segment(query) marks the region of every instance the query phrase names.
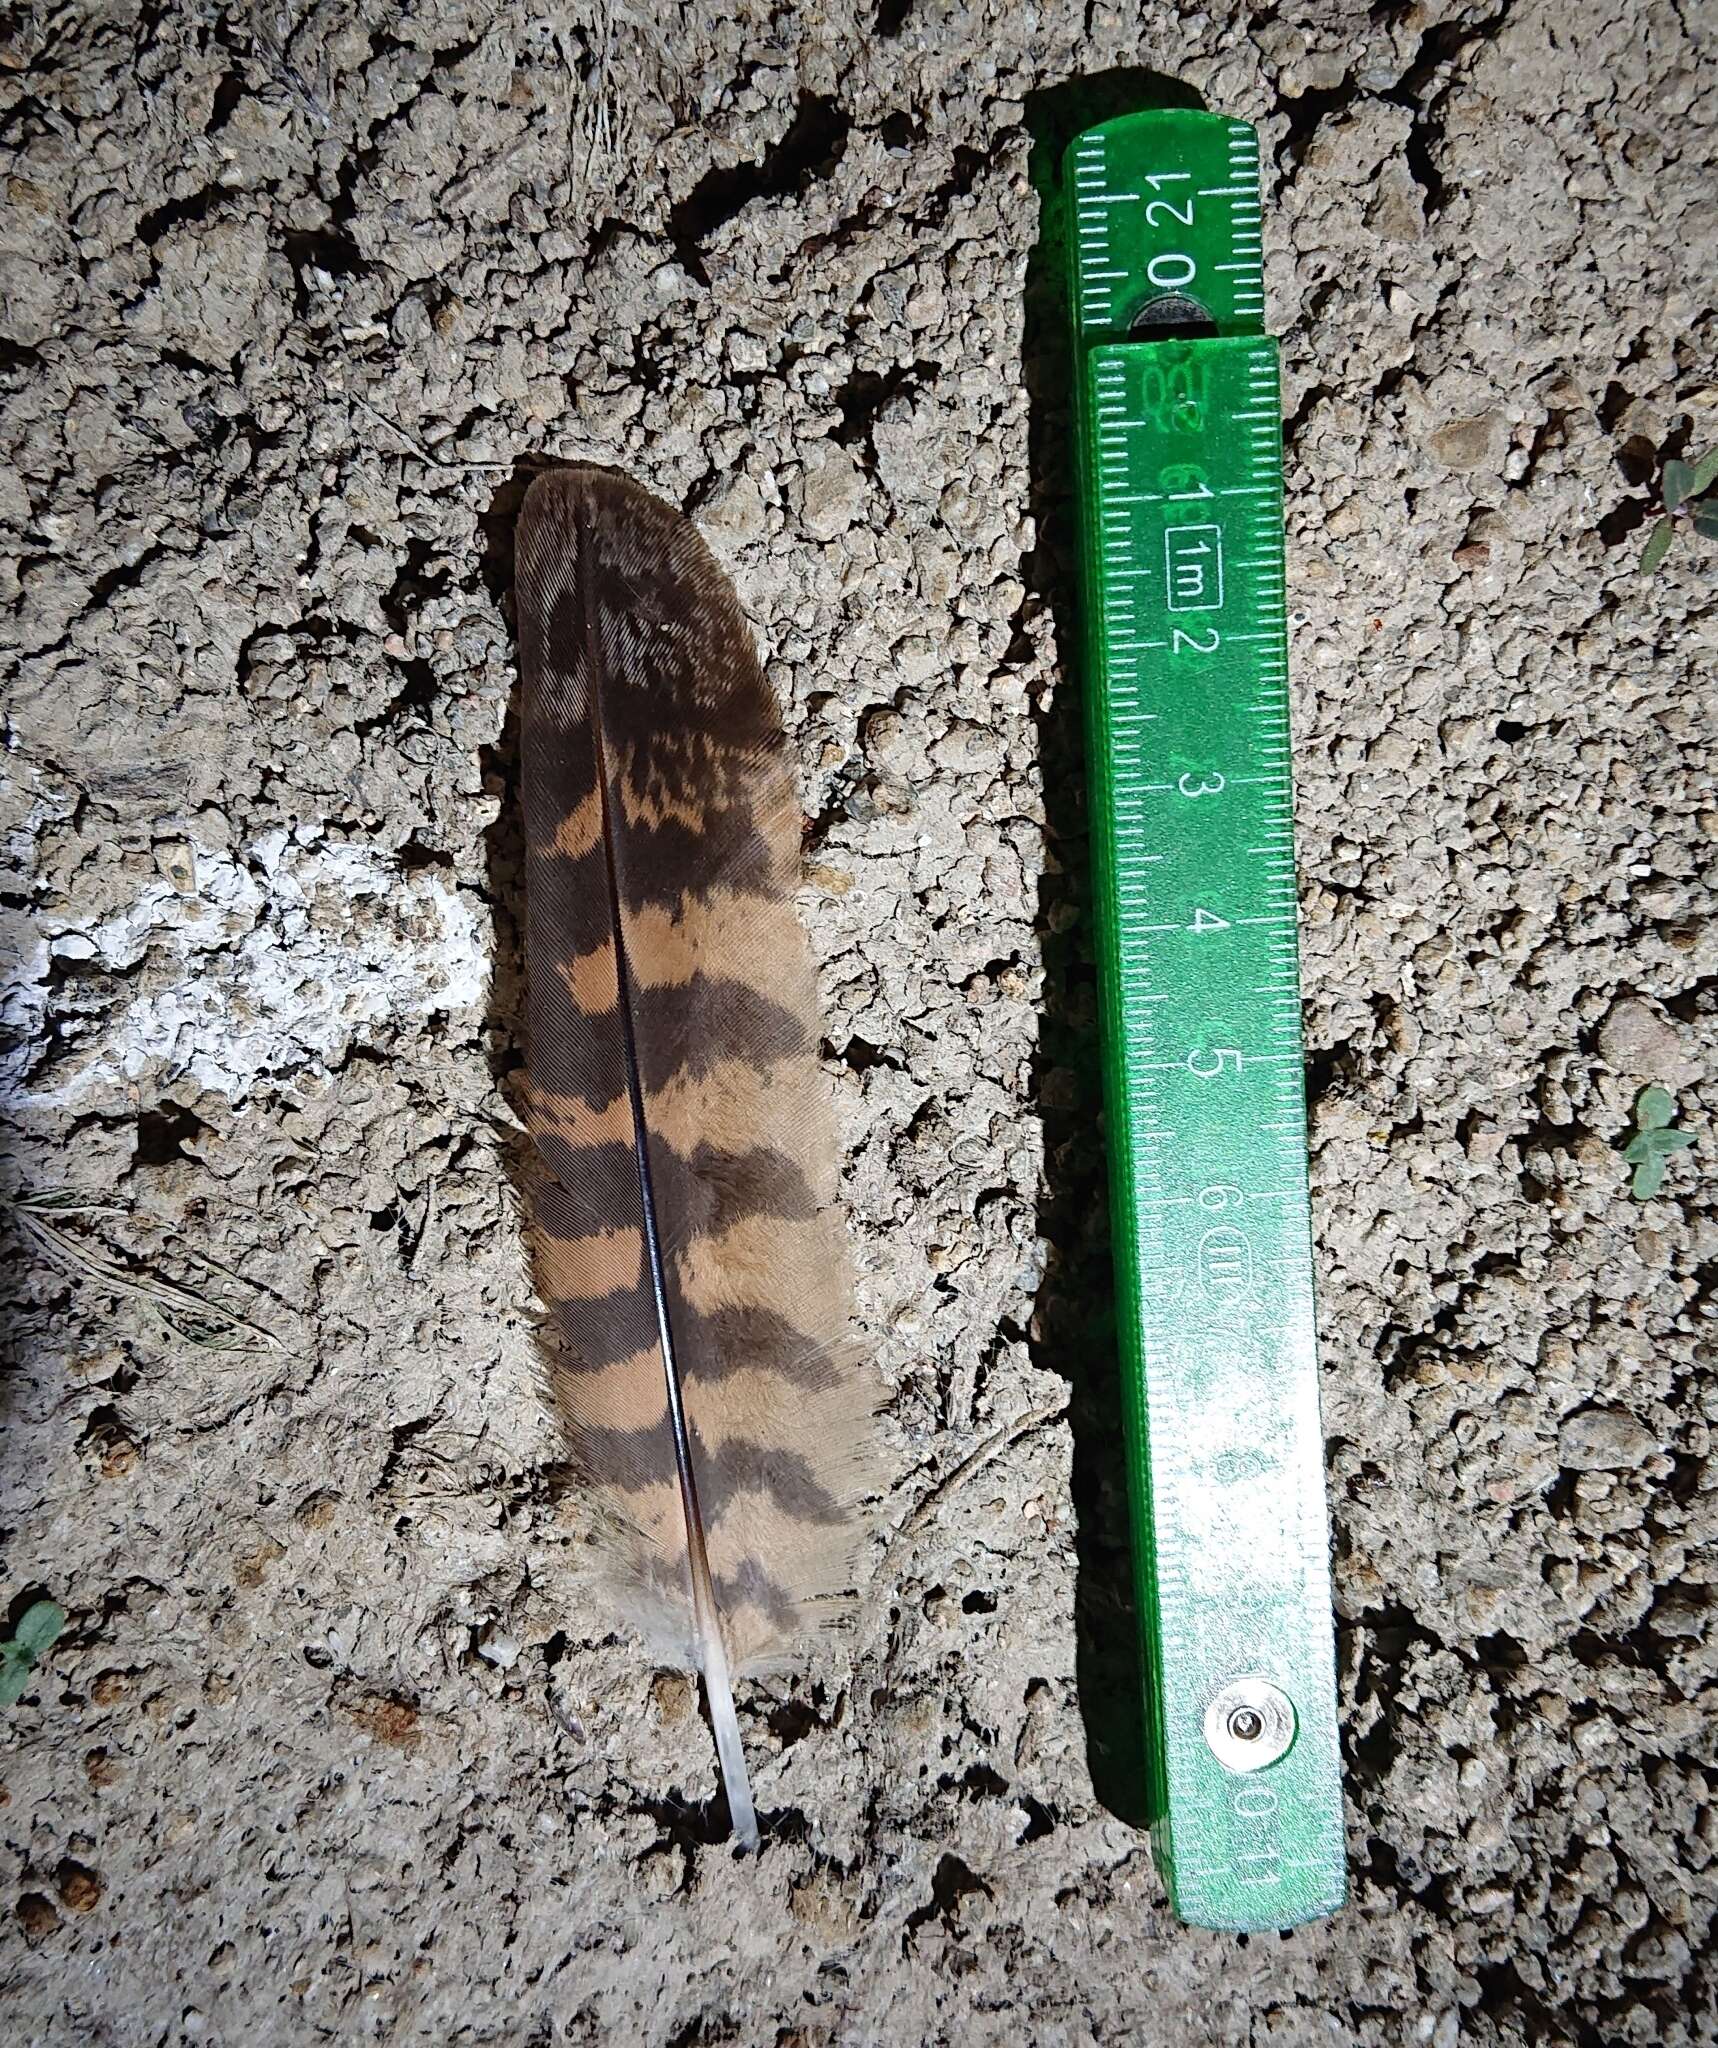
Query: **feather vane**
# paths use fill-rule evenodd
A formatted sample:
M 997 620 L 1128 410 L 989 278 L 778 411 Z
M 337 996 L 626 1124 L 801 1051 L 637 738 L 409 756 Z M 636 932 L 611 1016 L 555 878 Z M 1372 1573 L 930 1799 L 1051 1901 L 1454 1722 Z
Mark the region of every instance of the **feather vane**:
M 611 1531 L 627 1613 L 659 1652 L 702 1672 L 736 1836 L 751 1844 L 757 1835 L 730 1688 L 734 1673 L 778 1660 L 798 1633 L 829 1615 L 849 1586 L 876 1399 L 850 1330 L 850 1258 L 834 1200 L 836 1151 L 810 952 L 794 911 L 801 828 L 779 713 L 733 590 L 689 520 L 630 481 L 581 467 L 540 477 L 525 498 L 516 539 L 529 998 L 526 1114 L 543 1170 L 529 1194 L 538 1288 L 552 1314 L 550 1381 L 575 1468 Z

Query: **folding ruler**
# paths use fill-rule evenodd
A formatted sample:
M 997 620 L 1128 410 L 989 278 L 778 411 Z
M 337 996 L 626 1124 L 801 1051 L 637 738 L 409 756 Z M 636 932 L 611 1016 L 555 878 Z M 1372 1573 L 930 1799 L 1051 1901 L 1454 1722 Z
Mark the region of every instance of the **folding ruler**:
M 1237 1930 L 1284 1928 L 1336 1909 L 1346 1893 L 1327 1534 L 1313 1301 L 1292 832 L 1278 352 L 1264 333 L 1258 140 L 1249 124 L 1200 112 L 1130 114 L 1080 133 L 1064 158 L 1080 475 L 1090 804 L 1100 953 L 1107 1123 L 1134 1550 L 1143 1626 L 1154 1853 L 1179 1918 Z

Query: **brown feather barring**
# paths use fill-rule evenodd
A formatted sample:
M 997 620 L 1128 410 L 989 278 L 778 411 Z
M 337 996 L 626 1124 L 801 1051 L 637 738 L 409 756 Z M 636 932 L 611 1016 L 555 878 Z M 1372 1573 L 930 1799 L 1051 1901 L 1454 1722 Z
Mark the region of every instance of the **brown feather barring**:
M 733 589 L 688 518 L 622 477 L 583 467 L 544 475 L 528 491 L 517 529 L 516 595 L 523 691 L 522 782 L 527 844 L 528 1122 L 544 1171 L 529 1196 L 538 1288 L 553 1314 L 546 1337 L 554 1397 L 577 1473 L 614 1537 L 614 1566 L 628 1614 L 659 1652 L 702 1674 L 735 1836 L 750 1847 L 758 1836 L 731 1689 L 732 1675 L 780 1657 L 792 1638 L 830 1613 L 848 1587 L 872 1435 L 873 1387 L 850 1334 L 850 1259 L 835 1200 L 836 1147 L 809 947 L 794 912 L 801 828 L 780 716 Z

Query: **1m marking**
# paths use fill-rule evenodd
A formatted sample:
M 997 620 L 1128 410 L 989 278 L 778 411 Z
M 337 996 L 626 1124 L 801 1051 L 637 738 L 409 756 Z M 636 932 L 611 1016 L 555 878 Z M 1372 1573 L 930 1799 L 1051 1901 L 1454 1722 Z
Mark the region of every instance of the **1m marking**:
M 1164 532 L 1165 577 L 1168 609 L 1183 612 L 1221 609 L 1224 599 L 1222 528 L 1214 523 L 1171 525 Z

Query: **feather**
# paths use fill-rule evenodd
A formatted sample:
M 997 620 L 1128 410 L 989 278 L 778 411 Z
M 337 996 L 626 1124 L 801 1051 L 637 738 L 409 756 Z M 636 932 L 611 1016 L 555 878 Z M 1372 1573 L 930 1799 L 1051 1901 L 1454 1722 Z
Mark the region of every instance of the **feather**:
M 851 1336 L 849 1255 L 835 1198 L 836 1150 L 809 947 L 793 911 L 802 827 L 780 717 L 733 590 L 689 520 L 625 478 L 577 467 L 535 481 L 521 510 L 516 544 L 529 998 L 525 1112 L 542 1168 L 528 1195 L 538 1288 L 549 1309 L 550 1382 L 574 1467 L 605 1528 L 627 1615 L 658 1651 L 702 1673 L 735 1835 L 748 1847 L 758 1838 L 730 1686 L 733 1675 L 780 1659 L 795 1636 L 828 1616 L 849 1586 L 873 1435 L 874 1384 Z

